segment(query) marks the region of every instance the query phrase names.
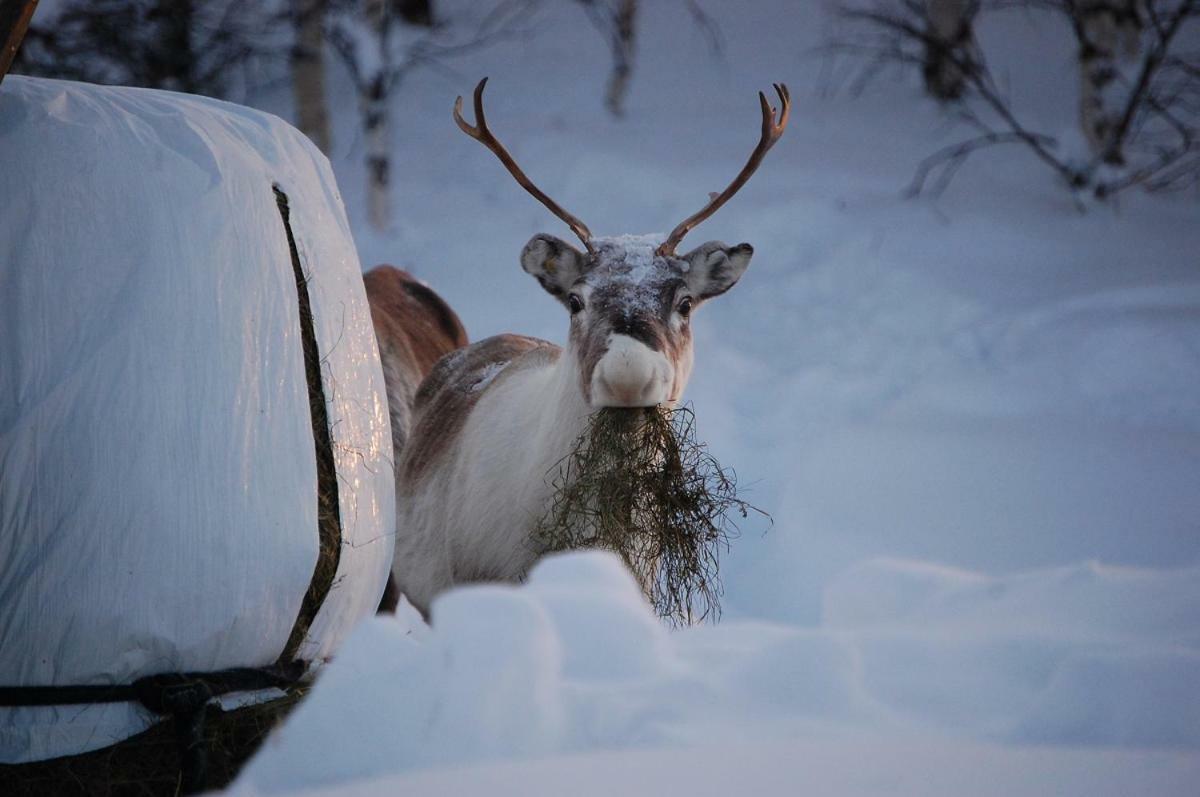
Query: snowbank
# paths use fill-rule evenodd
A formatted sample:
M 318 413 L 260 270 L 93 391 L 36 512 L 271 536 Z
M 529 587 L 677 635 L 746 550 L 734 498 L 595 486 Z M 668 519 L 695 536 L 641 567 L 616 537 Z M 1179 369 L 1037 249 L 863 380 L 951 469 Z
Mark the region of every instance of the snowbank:
M 1200 747 L 1200 651 L 1185 642 L 1200 603 L 1200 570 L 1186 570 L 1163 582 L 1144 572 L 1090 566 L 997 578 L 910 562 L 871 561 L 830 587 L 825 624 L 812 630 L 744 621 L 669 633 L 658 624 L 618 559 L 598 552 L 549 557 L 521 587 L 484 586 L 455 590 L 434 603 L 432 631 L 410 615 L 372 620 L 359 628 L 323 674 L 311 695 L 249 765 L 233 793 L 286 793 L 317 785 L 333 786 L 418 770 L 576 753 L 732 743 L 738 750 L 790 738 L 809 755 L 831 736 L 875 744 L 884 730 L 916 740 L 923 758 L 943 743 L 1002 761 L 999 741 L 1016 750 L 1046 744 L 1076 749 L 1114 746 L 1174 750 Z M 1125 606 L 1124 615 L 1103 626 L 1089 620 Z M 1155 644 L 1161 638 L 1179 638 L 1180 644 Z
M 429 795 L 433 797 L 464 797 L 485 794 L 497 797 L 610 797 L 614 795 L 693 795 L 701 797 L 814 794 L 841 797 L 877 797 L 882 794 L 899 797 L 1106 797 L 1126 797 L 1132 794 L 1191 794 L 1200 770 L 1194 758 L 1172 753 L 1002 747 L 943 738 L 850 737 L 830 732 L 820 737 L 746 744 L 735 738 L 690 748 L 636 750 L 567 755 L 537 760 L 483 764 L 367 780 L 328 788 L 316 787 L 293 793 L 298 797 L 383 797 Z

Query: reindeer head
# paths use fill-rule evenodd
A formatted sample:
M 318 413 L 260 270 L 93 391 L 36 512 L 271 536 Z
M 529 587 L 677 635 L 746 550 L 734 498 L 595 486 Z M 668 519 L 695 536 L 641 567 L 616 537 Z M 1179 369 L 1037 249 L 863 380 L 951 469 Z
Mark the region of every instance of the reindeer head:
M 643 407 L 677 402 L 690 375 L 693 357 L 690 315 L 697 305 L 732 288 L 748 266 L 754 249 L 746 242 L 732 247 L 714 240 L 680 256 L 674 251 L 686 233 L 713 213 L 744 185 L 786 127 L 790 105 L 786 85 L 774 85 L 782 105 L 778 118 L 761 91 L 762 135 L 745 166 L 725 191 L 712 195 L 708 205 L 679 224 L 664 241 L 660 236 L 594 237 L 579 219 L 563 209 L 531 182 L 487 127 L 482 101 L 486 77 L 474 89 L 475 126 L 469 125 L 461 115 L 462 97 L 456 99 L 453 118 L 461 129 L 494 152 L 518 183 L 567 224 L 584 243 L 584 252 L 553 236 L 539 233 L 528 242 L 521 253 L 521 266 L 570 311 L 571 324 L 567 354 L 578 364 L 581 391 L 592 407 Z

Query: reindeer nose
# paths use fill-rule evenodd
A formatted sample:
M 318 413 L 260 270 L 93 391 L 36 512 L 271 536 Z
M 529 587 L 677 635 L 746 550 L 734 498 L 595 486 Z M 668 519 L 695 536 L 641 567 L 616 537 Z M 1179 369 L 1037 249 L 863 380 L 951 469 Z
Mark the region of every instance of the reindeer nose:
M 615 406 L 625 406 L 629 407 L 642 406 L 644 396 L 650 392 L 652 385 L 651 380 L 631 380 L 618 378 L 615 382 L 602 375 L 600 381 L 606 395 Z
M 596 365 L 592 380 L 592 403 L 599 407 L 638 407 L 653 406 L 667 401 L 671 378 L 671 367 L 663 353 L 651 349 L 640 341 L 625 335 L 613 335 L 610 340 L 608 350 Z

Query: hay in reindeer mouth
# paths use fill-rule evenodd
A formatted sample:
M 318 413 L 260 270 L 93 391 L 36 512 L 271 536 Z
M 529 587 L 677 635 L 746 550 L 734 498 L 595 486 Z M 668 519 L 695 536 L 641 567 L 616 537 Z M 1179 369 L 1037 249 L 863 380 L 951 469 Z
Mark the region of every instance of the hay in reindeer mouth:
M 676 624 L 687 624 L 720 614 L 721 583 L 718 577 L 719 555 L 740 532 L 733 513 L 744 519 L 752 512 L 770 516 L 737 497 L 735 472 L 723 468 L 695 436 L 695 417 L 690 407 L 672 408 L 601 409 L 590 417 L 588 427 L 576 442 L 572 453 L 560 462 L 551 482 L 554 492 L 550 508 L 537 526 L 533 537 L 543 553 L 583 548 L 599 548 L 616 552 L 632 570 L 658 614 Z

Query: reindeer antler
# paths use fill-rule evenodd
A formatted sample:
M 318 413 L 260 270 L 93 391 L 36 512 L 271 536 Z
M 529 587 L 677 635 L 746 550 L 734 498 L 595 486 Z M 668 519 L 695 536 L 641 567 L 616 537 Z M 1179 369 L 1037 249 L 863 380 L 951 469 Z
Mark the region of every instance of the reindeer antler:
M 467 123 L 461 114 L 463 98 L 459 95 L 455 101 L 453 115 L 457 124 L 462 131 L 485 146 L 494 153 L 520 185 L 559 218 L 564 221 L 581 240 L 589 253 L 594 252 L 588 227 L 575 216 L 568 212 L 542 191 L 528 178 L 505 148 L 495 137 L 488 128 L 484 112 L 482 97 L 488 78 L 484 77 L 474 89 L 474 111 L 477 124 L 473 126 Z
M 760 141 L 739 173 L 726 189 L 719 194 L 714 194 L 708 203 L 698 212 L 682 221 L 656 250 L 658 256 L 670 256 L 675 254 L 675 248 L 686 234 L 694 227 L 708 218 L 736 193 L 748 180 L 757 169 L 766 153 L 781 136 L 787 125 L 790 109 L 790 95 L 785 84 L 772 84 L 781 101 L 778 122 L 774 121 L 776 110 L 770 106 L 763 92 L 759 92 L 762 114 L 762 129 Z

